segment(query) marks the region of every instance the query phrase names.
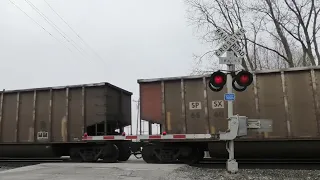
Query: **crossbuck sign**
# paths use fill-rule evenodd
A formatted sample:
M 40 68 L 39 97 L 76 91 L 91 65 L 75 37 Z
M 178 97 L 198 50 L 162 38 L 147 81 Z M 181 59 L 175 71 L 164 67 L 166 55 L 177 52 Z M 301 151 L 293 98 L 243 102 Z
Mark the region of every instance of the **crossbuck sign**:
M 241 59 L 245 56 L 245 52 L 242 49 L 237 43 L 238 40 L 245 34 L 246 30 L 242 28 L 241 28 L 233 34 L 230 37 L 224 30 L 220 28 L 217 28 L 215 32 L 218 36 L 219 37 L 224 40 L 224 43 L 215 51 L 215 55 L 219 57 L 219 60 L 220 64 L 241 64 Z M 225 53 L 229 48 L 237 54 L 237 57 L 232 56 L 228 57 L 221 57 L 221 55 Z

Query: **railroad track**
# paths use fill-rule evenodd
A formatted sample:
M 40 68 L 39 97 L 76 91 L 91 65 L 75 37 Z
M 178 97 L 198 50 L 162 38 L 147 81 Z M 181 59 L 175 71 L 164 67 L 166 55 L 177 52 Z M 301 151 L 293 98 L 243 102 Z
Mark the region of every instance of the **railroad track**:
M 58 158 L 0 158 L 0 164 L 6 163 L 4 164 L 11 163 L 36 163 L 53 162 L 64 162 L 68 159 Z
M 320 164 L 320 159 L 236 159 L 239 165 L 240 164 Z M 12 163 L 12 164 L 19 163 L 23 164 L 24 163 L 29 163 L 33 164 L 49 162 L 73 162 L 68 158 L 0 158 L 0 167 L 2 163 L 3 164 Z M 227 159 L 204 158 L 203 160 L 196 164 L 225 164 L 227 160 Z M 137 158 L 138 161 L 141 158 Z
M 65 162 L 66 160 L 67 159 L 57 158 L 0 158 L 0 168 L 3 167 L 21 167 L 25 166 L 34 165 L 42 163 L 54 163 Z
M 320 164 L 320 159 L 236 159 L 236 161 L 240 164 Z M 200 164 L 220 164 L 224 163 L 225 164 L 227 160 L 225 159 L 211 159 L 207 158 L 209 159 L 205 159 L 202 161 L 200 161 Z
M 320 164 L 320 159 L 236 159 L 236 160 L 240 165 L 240 163 L 245 164 L 296 164 Z M 208 164 L 212 163 L 213 164 L 217 164 L 226 163 L 227 159 L 219 159 L 205 158 L 204 160 L 200 161 L 200 164 Z
M 235 159 L 237 160 L 239 169 L 282 169 L 301 170 L 320 170 L 320 159 Z M 226 159 L 211 159 L 209 158 L 199 162 L 200 163 L 189 165 L 191 166 L 200 168 L 217 169 L 224 169 L 226 166 Z
M 52 159 L 45 158 L 47 159 L 41 158 L 0 158 L 0 170 L 4 168 L 5 169 L 9 168 L 9 169 L 13 168 L 17 168 L 26 166 L 35 165 L 43 163 L 56 163 L 62 162 L 66 161 L 63 159 L 59 159 L 55 158 L 56 159 L 50 158 Z

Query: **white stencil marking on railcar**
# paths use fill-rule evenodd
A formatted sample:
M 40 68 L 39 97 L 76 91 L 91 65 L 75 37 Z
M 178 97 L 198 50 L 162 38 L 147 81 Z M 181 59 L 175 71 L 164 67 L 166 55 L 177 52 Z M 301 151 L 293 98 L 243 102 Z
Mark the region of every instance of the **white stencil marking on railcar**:
M 224 108 L 224 101 L 222 100 L 213 100 L 212 103 L 212 109 L 223 108 Z
M 37 139 L 40 140 L 44 140 L 48 139 L 48 132 L 46 131 L 38 131 L 37 134 Z
M 189 109 L 192 110 L 197 110 L 202 109 L 201 104 L 201 102 L 189 102 Z

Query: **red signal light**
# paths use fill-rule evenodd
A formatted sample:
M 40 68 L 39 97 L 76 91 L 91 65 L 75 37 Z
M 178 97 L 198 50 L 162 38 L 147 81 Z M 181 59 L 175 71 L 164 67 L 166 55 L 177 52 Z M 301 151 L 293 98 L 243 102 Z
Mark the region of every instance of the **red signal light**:
M 237 91 L 241 91 L 239 92 L 246 90 L 247 86 L 248 86 L 252 83 L 253 79 L 253 75 L 249 72 L 247 71 L 243 71 L 243 70 L 241 71 L 235 75 L 235 76 L 232 83 L 233 88 Z
M 220 71 L 217 71 L 213 73 L 210 78 L 209 83 L 209 88 L 213 91 L 217 92 L 222 90 L 224 85 L 226 84 L 226 74 Z
M 222 84 L 223 82 L 223 77 L 218 75 L 219 76 L 215 76 L 214 78 L 214 82 L 217 84 Z
M 245 84 L 249 82 L 249 76 L 247 75 L 241 75 L 239 79 L 242 84 Z

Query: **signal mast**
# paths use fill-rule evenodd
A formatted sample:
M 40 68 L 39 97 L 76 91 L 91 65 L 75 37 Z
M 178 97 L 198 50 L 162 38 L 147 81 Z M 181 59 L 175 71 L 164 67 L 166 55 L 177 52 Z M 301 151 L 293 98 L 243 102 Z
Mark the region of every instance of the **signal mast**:
M 250 72 L 243 70 L 236 72 L 235 67 L 236 64 L 242 64 L 242 60 L 245 55 L 245 53 L 239 45 L 238 43 L 244 35 L 246 31 L 245 29 L 241 28 L 235 32 L 231 35 L 230 35 L 220 28 L 217 28 L 215 32 L 218 37 L 223 40 L 223 44 L 215 51 L 215 55 L 219 57 L 219 64 L 226 64 L 228 68 L 226 73 L 221 72 L 220 70 L 213 72 L 210 78 L 209 83 L 209 87 L 212 91 L 217 92 L 221 91 L 226 84 L 227 86 L 227 92 L 224 96 L 224 100 L 228 102 L 228 129 L 230 130 L 235 123 L 239 123 L 239 119 L 232 122 L 233 112 L 233 102 L 235 99 L 235 94 L 233 93 L 233 89 L 236 91 L 241 92 L 245 91 L 250 84 L 251 84 L 253 80 L 253 76 Z M 231 138 L 227 138 L 227 149 L 229 153 L 229 157 L 226 165 L 228 171 L 234 173 L 238 171 L 238 164 L 234 157 L 234 139 L 236 136 Z M 220 57 L 226 52 L 227 57 Z

